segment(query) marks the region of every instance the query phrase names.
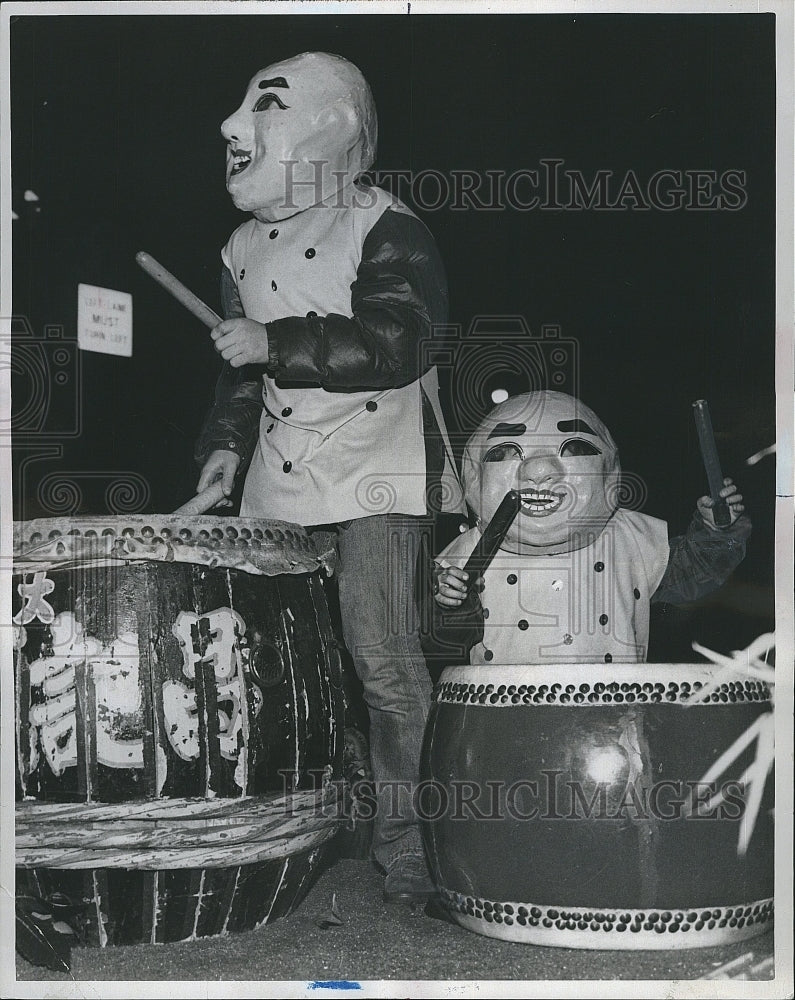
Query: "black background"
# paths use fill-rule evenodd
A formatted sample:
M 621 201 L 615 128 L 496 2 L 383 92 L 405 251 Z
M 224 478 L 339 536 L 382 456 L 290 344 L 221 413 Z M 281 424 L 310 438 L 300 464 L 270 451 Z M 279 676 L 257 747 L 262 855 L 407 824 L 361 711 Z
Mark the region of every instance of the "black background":
M 14 314 L 26 316 L 37 338 L 49 323 L 75 338 L 78 282 L 131 292 L 134 300 L 134 355 L 130 359 L 85 352 L 79 358 L 79 435 L 58 440 L 56 409 L 47 415 L 60 458 L 35 457 L 45 435 L 16 438 L 15 518 L 71 513 L 107 514 L 102 493 L 112 475 L 133 472 L 149 485 L 142 510 L 171 511 L 192 496 L 198 474 L 191 452 L 220 367 L 206 330 L 135 265 L 135 252 L 146 249 L 217 311 L 221 246 L 244 217 L 232 207 L 225 190 L 221 121 L 237 107 L 252 73 L 277 60 L 312 48 L 339 53 L 359 65 L 373 89 L 379 115 L 378 170 L 514 171 L 553 157 L 590 178 L 600 169 L 634 173 L 643 181 L 659 170 L 744 170 L 747 201 L 740 211 L 466 211 L 416 209 L 435 235 L 448 271 L 452 321 L 466 331 L 477 316 L 523 316 L 533 333 L 552 323 L 579 346 L 579 395 L 607 422 L 620 446 L 623 468 L 644 481 L 648 495 L 643 509 L 682 532 L 706 483 L 689 404 L 702 396 L 709 401 L 724 468 L 744 492 L 756 530 L 737 578 L 767 590 L 773 577 L 774 459 L 747 466 L 744 458 L 774 442 L 775 144 L 775 15 L 172 15 L 23 17 L 12 19 L 11 52 Z M 39 486 L 55 470 L 65 478 L 81 472 L 82 498 L 61 509 L 41 498 Z M 452 435 L 463 438 L 468 428 L 456 425 L 455 374 L 442 373 Z M 23 406 L 26 372 L 17 370 L 14 407 Z M 25 202 L 24 190 L 35 191 L 40 202 Z

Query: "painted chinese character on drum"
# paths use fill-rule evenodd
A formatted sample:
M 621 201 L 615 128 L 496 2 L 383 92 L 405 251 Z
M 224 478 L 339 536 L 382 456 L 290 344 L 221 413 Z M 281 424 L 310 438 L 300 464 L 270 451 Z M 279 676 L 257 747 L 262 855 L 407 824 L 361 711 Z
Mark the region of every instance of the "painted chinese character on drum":
M 45 519 L 15 524 L 17 764 L 16 849 L 18 895 L 38 900 L 43 913 L 50 899 L 68 900 L 70 923 L 82 943 L 103 945 L 192 939 L 250 928 L 290 912 L 303 898 L 326 863 L 340 826 L 344 712 L 340 657 L 326 598 L 327 565 L 302 528 L 285 522 L 155 515 L 150 517 Z

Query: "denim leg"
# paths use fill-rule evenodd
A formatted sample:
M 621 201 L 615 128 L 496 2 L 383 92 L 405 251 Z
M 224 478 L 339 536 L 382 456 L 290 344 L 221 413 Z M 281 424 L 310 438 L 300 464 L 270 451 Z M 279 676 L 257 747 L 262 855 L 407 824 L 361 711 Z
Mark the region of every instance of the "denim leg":
M 429 707 L 432 684 L 419 640 L 419 621 L 414 594 L 416 565 L 428 519 L 403 515 L 378 515 L 352 521 L 338 530 L 340 563 L 338 574 L 341 619 L 345 641 L 363 685 L 363 695 L 369 711 L 371 763 L 378 791 L 378 811 L 374 822 L 372 850 L 375 860 L 385 868 L 403 854 L 424 854 L 419 824 L 411 805 L 411 795 L 418 782 L 421 749 Z

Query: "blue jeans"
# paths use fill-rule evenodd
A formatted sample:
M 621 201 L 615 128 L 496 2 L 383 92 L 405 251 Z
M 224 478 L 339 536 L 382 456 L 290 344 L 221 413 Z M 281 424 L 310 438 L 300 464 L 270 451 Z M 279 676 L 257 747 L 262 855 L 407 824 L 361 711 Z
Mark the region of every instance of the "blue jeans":
M 419 620 L 415 599 L 416 566 L 423 533 L 429 529 L 428 518 L 388 514 L 352 520 L 337 527 L 336 542 L 339 554 L 338 583 L 343 637 L 363 686 L 363 696 L 369 712 L 371 765 L 377 792 L 377 811 L 373 828 L 372 855 L 386 870 L 403 855 L 424 855 L 419 822 L 412 806 L 412 793 L 419 781 L 420 755 L 429 706 L 432 684 L 419 639 Z

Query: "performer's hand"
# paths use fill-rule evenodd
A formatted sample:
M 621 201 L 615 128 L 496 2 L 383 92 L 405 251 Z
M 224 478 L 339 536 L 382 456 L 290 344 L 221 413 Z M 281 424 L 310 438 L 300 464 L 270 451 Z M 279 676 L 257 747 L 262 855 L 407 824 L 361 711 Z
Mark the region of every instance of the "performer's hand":
M 458 567 L 442 567 L 437 565 L 434 569 L 434 583 L 433 587 L 434 599 L 440 606 L 449 607 L 457 607 L 461 605 L 467 596 L 469 588 L 468 579 L 468 574 Z
M 727 477 L 723 479 L 724 485 L 720 492 L 720 497 L 726 501 L 731 518 L 729 526 L 735 522 L 745 510 L 742 496 L 731 478 Z M 710 529 L 719 531 L 725 529 L 716 525 L 712 508 L 716 502 L 709 496 L 701 496 L 697 502 L 697 509 L 702 518 Z
M 222 483 L 224 494 L 228 497 L 233 490 L 236 472 L 241 460 L 239 454 L 226 450 L 215 450 L 209 456 L 202 469 L 197 486 L 197 492 L 201 492 L 220 479 Z M 220 507 L 231 506 L 231 500 L 225 500 L 216 505 Z
M 253 320 L 244 317 L 224 320 L 210 332 L 216 349 L 231 366 L 236 368 L 248 364 L 266 364 L 269 360 L 269 346 L 266 326 Z

